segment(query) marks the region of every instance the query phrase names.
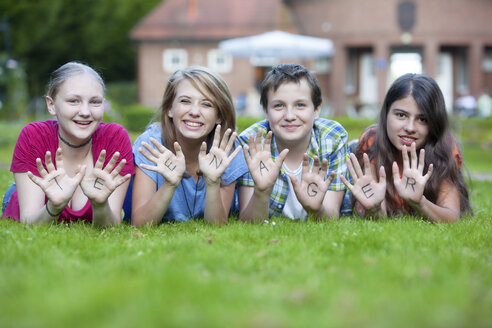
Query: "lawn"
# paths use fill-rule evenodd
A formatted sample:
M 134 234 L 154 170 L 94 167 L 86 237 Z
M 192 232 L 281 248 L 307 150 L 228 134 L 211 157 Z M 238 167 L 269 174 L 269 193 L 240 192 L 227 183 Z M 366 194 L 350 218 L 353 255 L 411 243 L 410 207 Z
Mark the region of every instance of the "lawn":
M 476 215 L 454 224 L 434 224 L 410 218 L 392 219 L 373 222 L 347 217 L 335 221 L 302 223 L 278 218 L 261 225 L 245 225 L 232 218 L 227 226 L 215 227 L 200 221 L 137 229 L 127 225 L 105 229 L 98 229 L 86 224 L 27 226 L 8 220 L 0 220 L 0 327 L 145 327 L 149 326 L 204 327 L 440 327 L 489 327 L 492 320 L 492 219 L 492 181 L 473 181 L 472 199 Z M 0 194 L 4 192 L 13 178 L 6 169 L 0 171 Z
M 491 182 L 476 182 L 473 198 L 477 212 L 475 218 L 466 218 L 456 224 L 435 224 L 408 218 L 375 222 L 346 218 L 335 221 L 298 223 L 276 218 L 267 224 L 245 225 L 234 220 L 225 227 L 210 226 L 201 221 L 138 229 L 126 225 L 108 229 L 99 229 L 83 224 L 64 225 L 26 226 L 7 220 L 0 221 L 0 327 L 130 327 L 143 326 L 256 327 L 342 326 L 387 327 L 487 327 L 492 321 L 491 217 Z

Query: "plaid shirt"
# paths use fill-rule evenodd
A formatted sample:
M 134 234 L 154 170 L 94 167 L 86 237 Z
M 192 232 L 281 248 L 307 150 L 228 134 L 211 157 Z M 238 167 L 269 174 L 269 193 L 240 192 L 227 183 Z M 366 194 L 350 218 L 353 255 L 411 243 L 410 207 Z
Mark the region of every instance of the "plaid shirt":
M 348 135 L 345 129 L 337 122 L 330 120 L 320 118 L 314 121 L 314 125 L 311 134 L 311 141 L 306 152 L 308 154 L 309 166 L 311 168 L 314 161 L 314 156 L 318 156 L 321 160 L 326 158 L 328 162 L 328 170 L 325 180 L 331 172 L 335 171 L 336 175 L 334 179 L 327 190 L 340 191 L 344 191 L 347 189 L 338 175 L 343 175 L 349 180 L 349 176 L 346 162 L 349 157 L 349 152 L 347 144 Z M 289 190 L 288 181 L 288 177 L 282 166 L 279 176 L 276 181 L 270 198 L 269 213 L 270 216 L 281 216 L 283 211 Z M 249 136 L 253 133 L 255 136 L 259 128 L 263 129 L 262 136 L 262 144 L 266 135 L 270 129 L 269 124 L 265 119 L 254 124 L 242 132 L 239 136 L 239 138 L 243 144 L 249 144 Z M 341 214 L 348 214 L 352 213 L 349 193 L 347 190 L 341 208 Z M 254 182 L 250 173 L 248 172 L 239 179 L 239 185 L 254 187 Z M 271 145 L 271 150 L 272 158 L 278 158 L 279 153 L 275 139 L 273 135 Z

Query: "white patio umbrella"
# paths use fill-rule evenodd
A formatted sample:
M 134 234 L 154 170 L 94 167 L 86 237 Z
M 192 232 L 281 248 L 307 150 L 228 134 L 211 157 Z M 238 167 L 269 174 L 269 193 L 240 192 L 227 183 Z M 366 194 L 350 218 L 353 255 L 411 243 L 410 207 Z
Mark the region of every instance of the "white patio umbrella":
M 289 58 L 311 58 L 328 57 L 333 54 L 333 45 L 331 41 L 327 39 L 295 34 L 279 31 L 273 31 L 257 35 L 231 39 L 219 42 L 219 48 L 225 52 L 237 57 L 252 57 Z

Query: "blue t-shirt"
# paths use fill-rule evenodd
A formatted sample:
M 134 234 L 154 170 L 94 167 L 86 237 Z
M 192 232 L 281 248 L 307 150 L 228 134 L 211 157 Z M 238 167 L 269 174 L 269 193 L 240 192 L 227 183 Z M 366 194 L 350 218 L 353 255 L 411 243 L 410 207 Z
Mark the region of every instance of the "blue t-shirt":
M 183 177 L 179 185 L 176 189 L 168 207 L 161 221 L 187 221 L 191 218 L 204 218 L 206 189 L 204 179 L 200 178 L 196 183 L 192 176 Z M 157 122 L 148 127 L 144 133 L 138 137 L 133 146 L 135 164 L 153 180 L 156 184 L 158 190 L 164 182 L 164 177 L 160 174 L 156 172 L 147 170 L 142 168 L 141 164 L 155 165 L 141 154 L 138 149 L 143 141 L 151 145 L 150 138 L 154 138 L 162 144 L 161 127 Z M 240 151 L 225 170 L 221 178 L 223 185 L 229 185 L 237 180 L 249 170 L 245 161 L 242 149 Z M 236 184 L 234 199 L 230 211 L 237 210 L 237 186 Z

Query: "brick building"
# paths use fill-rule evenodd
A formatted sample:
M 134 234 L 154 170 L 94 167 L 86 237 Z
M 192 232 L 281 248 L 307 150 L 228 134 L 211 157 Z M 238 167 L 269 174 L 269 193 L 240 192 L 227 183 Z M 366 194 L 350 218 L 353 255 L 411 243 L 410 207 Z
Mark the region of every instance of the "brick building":
M 344 115 L 349 111 L 376 112 L 389 85 L 395 77 L 405 72 L 423 72 L 438 80 L 450 108 L 459 94 L 470 93 L 477 98 L 483 91 L 492 94 L 492 0 L 253 0 L 166 0 L 136 25 L 130 34 L 138 49 L 137 57 L 139 96 L 140 102 L 155 107 L 160 103 L 165 83 L 170 74 L 178 68 L 195 64 L 208 66 L 217 71 L 225 78 L 235 96 L 248 93 L 263 76 L 273 62 L 254 59 L 233 58 L 217 49 L 218 42 L 226 39 L 257 34 L 274 30 L 281 30 L 330 39 L 334 43 L 335 53 L 331 58 L 297 61 L 315 71 L 322 87 L 325 103 L 333 115 Z

